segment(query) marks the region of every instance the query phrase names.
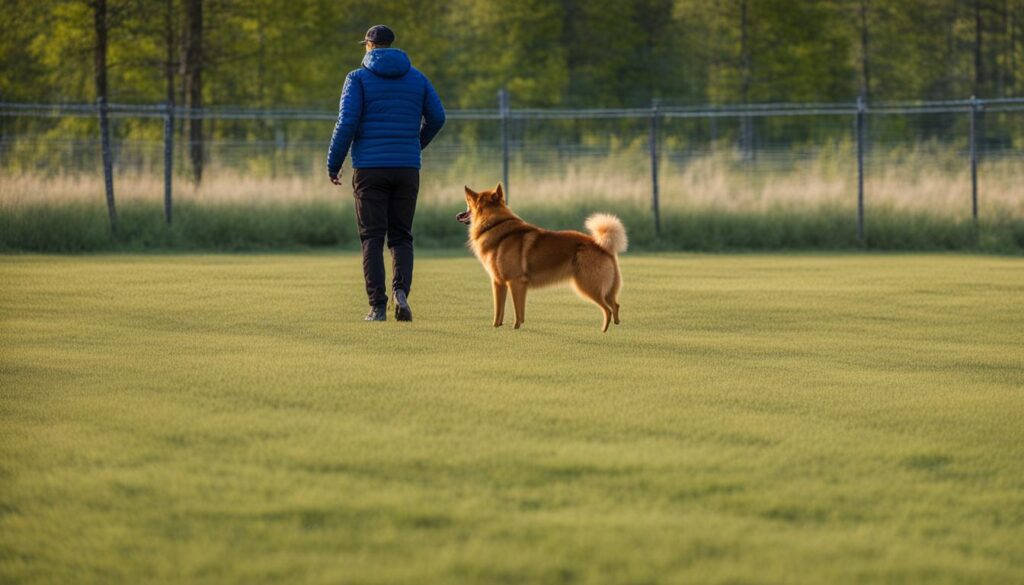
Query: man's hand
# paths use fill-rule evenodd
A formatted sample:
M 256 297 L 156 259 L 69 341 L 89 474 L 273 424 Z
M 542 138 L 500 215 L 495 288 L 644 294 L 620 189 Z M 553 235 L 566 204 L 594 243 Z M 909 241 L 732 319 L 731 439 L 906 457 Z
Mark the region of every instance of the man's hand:
M 338 186 L 342 186 L 341 179 L 342 172 L 340 169 L 337 175 L 332 175 L 330 176 L 330 180 L 333 184 Z

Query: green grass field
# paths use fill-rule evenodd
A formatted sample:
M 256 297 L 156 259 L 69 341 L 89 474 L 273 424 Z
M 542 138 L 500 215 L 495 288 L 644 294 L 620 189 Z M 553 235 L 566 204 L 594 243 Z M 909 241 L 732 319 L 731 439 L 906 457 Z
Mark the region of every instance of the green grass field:
M 600 311 L 563 288 L 531 293 L 524 330 L 490 328 L 490 286 L 481 268 L 464 252 L 420 256 L 412 299 L 416 322 L 368 324 L 357 255 L 0 256 L 0 581 L 7 583 L 814 583 L 861 582 L 1024 583 L 1024 264 L 1020 259 L 953 255 L 627 255 L 623 259 L 622 325 L 600 334 Z

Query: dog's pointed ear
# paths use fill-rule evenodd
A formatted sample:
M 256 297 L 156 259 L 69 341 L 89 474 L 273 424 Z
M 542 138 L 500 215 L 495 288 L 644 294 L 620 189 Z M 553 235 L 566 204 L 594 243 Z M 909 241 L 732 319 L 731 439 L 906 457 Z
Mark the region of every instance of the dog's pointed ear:
M 478 194 L 467 186 L 464 185 L 465 193 L 467 196 L 472 197 L 474 198 L 478 196 Z
M 505 199 L 503 186 L 499 182 L 493 192 L 493 197 L 496 202 L 504 203 Z

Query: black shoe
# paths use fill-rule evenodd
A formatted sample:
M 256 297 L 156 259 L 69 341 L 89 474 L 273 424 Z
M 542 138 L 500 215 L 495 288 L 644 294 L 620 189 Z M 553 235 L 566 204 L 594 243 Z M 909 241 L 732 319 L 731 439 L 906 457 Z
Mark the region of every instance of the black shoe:
M 412 321 L 412 313 L 407 300 L 405 291 L 398 289 L 394 290 L 395 310 L 395 317 L 397 321 Z
M 364 319 L 366 321 L 386 321 L 386 305 L 376 305 L 378 306 L 373 306 L 369 312 Z

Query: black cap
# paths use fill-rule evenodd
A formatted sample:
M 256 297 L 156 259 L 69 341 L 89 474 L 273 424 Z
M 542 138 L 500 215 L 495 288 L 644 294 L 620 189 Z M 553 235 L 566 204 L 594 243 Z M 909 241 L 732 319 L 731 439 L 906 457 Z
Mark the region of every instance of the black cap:
M 384 25 L 375 25 L 366 32 L 364 40 L 359 43 L 364 45 L 368 42 L 372 42 L 376 45 L 389 45 L 393 43 L 395 39 L 395 34 L 390 28 Z

